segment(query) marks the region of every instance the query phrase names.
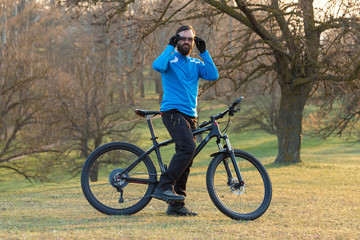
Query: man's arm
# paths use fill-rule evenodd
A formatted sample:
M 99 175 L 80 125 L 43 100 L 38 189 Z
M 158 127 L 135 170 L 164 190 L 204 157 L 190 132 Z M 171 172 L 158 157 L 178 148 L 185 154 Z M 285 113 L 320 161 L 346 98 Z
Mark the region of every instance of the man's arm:
M 174 51 L 177 44 L 179 40 L 179 35 L 175 35 L 170 38 L 169 44 L 164 51 L 153 63 L 153 69 L 159 72 L 164 72 L 166 71 L 168 67 L 168 63 L 170 59 L 171 55 Z
M 207 80 L 213 81 L 218 79 L 219 78 L 219 74 L 217 69 L 208 51 L 204 51 L 206 52 L 200 53 L 200 57 L 203 59 L 204 63 L 200 63 L 202 64 L 199 66 L 199 74 L 200 78 Z
M 173 46 L 169 45 L 168 45 L 161 55 L 153 62 L 153 69 L 159 72 L 164 72 L 167 70 L 169 61 L 171 57 L 171 55 L 174 51 L 175 48 Z
M 218 71 L 214 63 L 213 62 L 211 57 L 209 53 L 206 49 L 206 44 L 204 40 L 198 37 L 195 37 L 195 43 L 200 53 L 200 57 L 203 59 L 204 63 L 205 64 L 201 64 L 199 68 L 199 72 L 200 78 L 207 80 L 213 80 L 211 81 L 218 79 L 219 75 Z

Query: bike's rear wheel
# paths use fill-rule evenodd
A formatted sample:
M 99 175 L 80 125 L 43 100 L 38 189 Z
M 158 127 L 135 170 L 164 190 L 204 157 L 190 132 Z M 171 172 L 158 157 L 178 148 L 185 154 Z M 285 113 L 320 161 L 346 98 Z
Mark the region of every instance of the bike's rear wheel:
M 124 171 L 127 167 L 142 155 L 144 151 L 132 144 L 121 142 L 113 142 L 102 146 L 96 149 L 87 159 L 83 167 L 81 177 L 81 184 L 84 195 L 91 205 L 100 212 L 111 215 L 128 215 L 133 214 L 141 210 L 149 203 L 156 184 L 157 179 L 156 170 L 150 158 L 146 155 L 131 171 Z
M 270 204 L 272 196 L 272 188 L 270 179 L 268 174 L 261 162 L 249 153 L 239 150 L 235 150 L 234 154 L 244 182 L 244 186 L 240 186 L 233 164 L 229 155 L 224 153 L 216 156 L 212 161 L 209 166 L 206 179 L 208 192 L 216 207 L 223 213 L 231 218 L 238 220 L 253 220 L 261 216 L 268 208 Z M 232 173 L 230 179 L 228 172 Z M 228 166 L 228 170 L 226 170 L 226 166 Z

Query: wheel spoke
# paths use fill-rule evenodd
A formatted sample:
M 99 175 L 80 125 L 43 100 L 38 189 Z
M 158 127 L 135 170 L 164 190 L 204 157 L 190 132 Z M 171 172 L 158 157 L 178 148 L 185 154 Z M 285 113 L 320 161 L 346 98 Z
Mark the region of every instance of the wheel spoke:
M 267 173 L 260 162 L 254 157 L 242 151 L 236 150 L 235 155 L 238 166 L 241 172 L 242 178 L 245 186 L 239 187 L 239 183 L 233 164 L 227 159 L 227 155 L 218 156 L 211 162 L 207 175 L 207 185 L 210 196 L 216 206 L 225 214 L 233 218 L 247 220 L 256 218 L 262 215 L 269 206 L 271 198 L 271 183 Z M 225 166 L 226 160 L 228 163 L 228 169 L 231 173 L 231 177 L 230 181 Z
M 140 210 L 147 205 L 151 198 L 146 197 L 152 194 L 156 181 L 156 171 L 151 161 L 148 157 L 143 158 L 130 172 L 124 172 L 125 168 L 141 156 L 143 151 L 132 145 L 124 143 L 111 143 L 113 144 L 104 145 L 103 149 L 98 149 L 90 156 L 85 164 L 82 174 L 82 187 L 87 200 L 98 210 L 107 214 L 132 214 Z M 97 155 L 96 151 L 100 151 Z M 88 163 L 88 168 L 85 167 Z M 96 156 L 91 158 L 92 155 Z

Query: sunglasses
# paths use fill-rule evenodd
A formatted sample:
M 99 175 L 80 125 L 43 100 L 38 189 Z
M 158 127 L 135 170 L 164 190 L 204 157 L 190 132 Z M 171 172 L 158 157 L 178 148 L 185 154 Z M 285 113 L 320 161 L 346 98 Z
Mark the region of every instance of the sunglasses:
M 190 37 L 184 37 L 180 36 L 179 39 L 180 40 L 186 42 L 184 41 L 193 42 L 194 40 L 194 38 Z

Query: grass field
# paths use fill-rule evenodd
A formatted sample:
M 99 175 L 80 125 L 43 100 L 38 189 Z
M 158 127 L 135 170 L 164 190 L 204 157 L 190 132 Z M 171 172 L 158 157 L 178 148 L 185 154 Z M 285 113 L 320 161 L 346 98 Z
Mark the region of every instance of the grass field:
M 0 182 L 0 239 L 360 239 L 360 144 L 348 142 L 333 137 L 325 142 L 304 137 L 302 153 L 303 163 L 292 165 L 280 165 L 272 163 L 276 155 L 276 140 L 273 136 L 257 133 L 234 135 L 231 139 L 233 144 L 256 155 L 266 166 L 272 180 L 273 190 L 272 202 L 267 212 L 257 220 L 248 222 L 231 220 L 217 210 L 211 201 L 206 190 L 205 177 L 207 166 L 210 160 L 209 153 L 216 151 L 209 146 L 196 161 L 189 179 L 187 203 L 187 207 L 198 212 L 198 217 L 174 217 L 165 215 L 166 204 L 154 199 L 143 211 L 131 216 L 108 216 L 100 213 L 91 207 L 82 194 L 79 177 L 66 182 L 39 184 L 30 184 L 20 177 L 1 172 L 0 177 L 9 181 Z

